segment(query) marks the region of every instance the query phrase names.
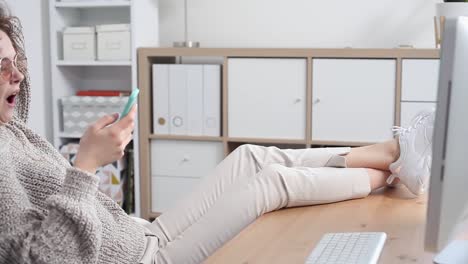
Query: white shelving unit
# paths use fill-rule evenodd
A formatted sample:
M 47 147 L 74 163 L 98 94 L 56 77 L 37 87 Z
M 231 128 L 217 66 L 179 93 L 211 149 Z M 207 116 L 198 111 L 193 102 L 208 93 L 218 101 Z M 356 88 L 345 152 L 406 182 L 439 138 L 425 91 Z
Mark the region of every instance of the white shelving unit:
M 137 86 L 137 58 L 136 51 L 139 46 L 158 46 L 159 42 L 158 13 L 158 0 L 89 0 L 69 1 L 49 0 L 50 16 L 51 70 L 52 78 L 53 120 L 54 144 L 57 148 L 66 143 L 78 140 L 82 135 L 63 133 L 60 99 L 65 96 L 75 95 L 78 90 L 125 90 L 130 91 Z M 63 29 L 72 26 L 92 26 L 106 24 L 119 24 L 125 23 L 131 25 L 131 40 L 132 58 L 128 61 L 67 61 L 63 59 Z M 140 216 L 140 184 L 138 138 L 138 131 L 136 131 L 134 140 L 135 160 L 135 215 Z

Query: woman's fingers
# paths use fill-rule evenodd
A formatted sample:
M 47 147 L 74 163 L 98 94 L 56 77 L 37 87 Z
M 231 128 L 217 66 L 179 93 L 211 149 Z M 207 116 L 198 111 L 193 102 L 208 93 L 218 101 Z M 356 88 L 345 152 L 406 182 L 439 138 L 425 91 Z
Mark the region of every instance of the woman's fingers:
M 119 147 L 119 152 L 124 153 L 126 147 L 133 138 L 133 135 L 129 134 L 131 135 L 127 135 L 127 137 L 123 140 L 121 145 Z
M 134 131 L 135 123 L 133 120 L 132 122 L 128 123 L 127 126 L 122 129 L 122 134 L 123 134 L 127 135 L 132 133 Z
M 132 139 L 133 138 L 134 122 L 131 122 L 128 126 L 121 130 L 120 129 L 119 131 L 120 127 L 113 127 L 111 131 L 108 133 L 111 135 L 117 133 L 118 133 L 118 145 L 124 144 L 126 146 Z
M 90 125 L 93 130 L 99 130 L 113 123 L 118 118 L 118 114 L 113 114 L 111 115 L 106 115 L 97 120 L 94 124 Z
M 125 138 L 133 132 L 135 125 L 135 119 L 136 109 L 137 111 L 136 105 L 134 105 L 128 115 L 123 118 L 111 126 L 108 127 L 108 135 L 112 138 L 116 139 L 120 139 L 119 142 L 115 142 L 120 144 Z
M 135 104 L 131 109 L 129 113 L 124 117 L 120 120 L 114 125 L 122 130 L 126 129 L 131 123 L 134 123 L 137 109 L 137 105 Z
M 80 164 L 84 164 L 83 167 L 90 168 L 99 167 L 110 163 L 121 158 L 124 153 L 125 148 L 132 139 L 132 134 L 135 124 L 135 116 L 137 108 L 134 105 L 128 115 L 117 122 L 115 122 L 118 118 L 118 114 L 104 116 L 90 126 L 83 136 L 80 141 L 80 149 L 77 158 Z
M 129 142 L 133 139 L 133 135 L 131 134 L 127 136 L 124 141 L 125 146 L 129 144 Z

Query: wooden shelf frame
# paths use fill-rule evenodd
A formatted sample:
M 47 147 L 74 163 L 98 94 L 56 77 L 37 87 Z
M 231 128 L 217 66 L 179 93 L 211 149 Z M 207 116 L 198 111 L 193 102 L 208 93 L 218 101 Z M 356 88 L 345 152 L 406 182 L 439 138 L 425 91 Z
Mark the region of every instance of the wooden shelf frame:
M 111 7 L 130 7 L 132 3 L 128 0 L 111 0 L 113 1 L 107 0 L 95 0 L 93 1 L 89 1 L 67 2 L 58 2 L 58 0 L 55 4 L 55 7 L 60 8 L 92 8 Z
M 199 48 L 195 49 L 187 48 L 145 48 L 138 48 L 138 85 L 140 89 L 139 110 L 140 165 L 141 185 L 141 211 L 142 217 L 147 219 L 156 217 L 160 214 L 151 211 L 151 162 L 150 152 L 151 140 L 159 139 L 180 140 L 211 141 L 219 141 L 223 142 L 225 156 L 233 149 L 229 149 L 230 143 L 248 143 L 296 145 L 307 147 L 323 145 L 332 146 L 360 146 L 375 143 L 371 142 L 316 141 L 312 139 L 312 69 L 313 65 L 312 60 L 316 58 L 337 58 L 394 59 L 396 63 L 395 122 L 395 126 L 400 124 L 400 119 L 402 59 L 438 59 L 440 50 L 436 49 L 355 49 L 346 48 L 342 49 L 318 49 L 264 48 Z M 303 58 L 307 60 L 306 113 L 306 125 L 305 138 L 301 140 L 257 138 L 230 138 L 228 134 L 228 58 Z M 164 136 L 152 134 L 152 94 L 151 67 L 153 63 L 176 63 L 178 57 L 224 57 L 222 68 L 222 112 L 221 137 Z

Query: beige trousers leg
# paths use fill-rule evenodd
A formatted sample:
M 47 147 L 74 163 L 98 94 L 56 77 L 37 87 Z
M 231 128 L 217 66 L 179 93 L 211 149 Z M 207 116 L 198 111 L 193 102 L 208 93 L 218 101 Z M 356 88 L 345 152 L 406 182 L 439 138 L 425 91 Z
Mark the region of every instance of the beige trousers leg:
M 285 207 L 301 206 L 328 203 L 367 196 L 370 191 L 369 178 L 365 169 L 337 168 L 335 167 L 345 167 L 345 159 L 341 156 L 349 152 L 351 148 L 338 148 L 283 150 L 273 147 L 266 147 L 251 145 L 243 145 L 235 150 L 216 167 L 213 173 L 205 177 L 197 189 L 177 206 L 157 218 L 148 228 L 159 237 L 159 248 L 154 249 L 156 253 L 155 262 L 159 264 L 164 263 L 200 263 L 262 214 Z

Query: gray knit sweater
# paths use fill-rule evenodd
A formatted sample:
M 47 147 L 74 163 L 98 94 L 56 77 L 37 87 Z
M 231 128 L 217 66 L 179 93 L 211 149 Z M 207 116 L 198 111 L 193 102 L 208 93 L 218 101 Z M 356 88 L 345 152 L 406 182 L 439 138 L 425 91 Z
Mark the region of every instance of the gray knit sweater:
M 0 263 L 137 263 L 143 254 L 145 241 L 143 228 L 135 222 L 112 200 L 97 190 L 99 181 L 98 177 L 72 167 L 68 163 L 49 143 L 26 127 L 21 119 L 15 118 L 15 120 L 0 126 Z

